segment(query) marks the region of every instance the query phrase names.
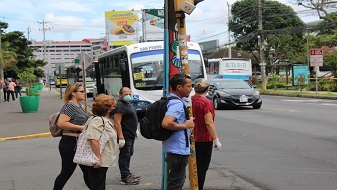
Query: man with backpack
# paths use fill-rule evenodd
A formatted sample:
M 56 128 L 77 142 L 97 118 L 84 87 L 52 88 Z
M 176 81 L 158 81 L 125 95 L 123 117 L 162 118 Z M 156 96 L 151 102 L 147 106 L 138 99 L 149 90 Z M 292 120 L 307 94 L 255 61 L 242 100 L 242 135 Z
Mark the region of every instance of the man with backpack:
M 190 135 L 190 131 L 189 129 L 194 127 L 194 123 L 193 120 L 187 120 L 188 117 L 185 112 L 184 106 L 187 107 L 187 102 L 182 98 L 188 97 L 192 89 L 192 80 L 188 75 L 181 73 L 174 75 L 169 82 L 173 92 L 166 96 L 169 98 L 173 96 L 177 97 L 179 99 L 172 99 L 168 102 L 167 106 L 167 110 L 162 123 L 162 127 L 168 129 L 175 131 L 167 140 L 163 141 L 163 151 L 167 153 L 166 159 L 165 160 L 167 164 L 167 189 L 182 189 L 186 178 L 186 167 L 188 163 L 188 158 L 190 154 L 189 139 Z

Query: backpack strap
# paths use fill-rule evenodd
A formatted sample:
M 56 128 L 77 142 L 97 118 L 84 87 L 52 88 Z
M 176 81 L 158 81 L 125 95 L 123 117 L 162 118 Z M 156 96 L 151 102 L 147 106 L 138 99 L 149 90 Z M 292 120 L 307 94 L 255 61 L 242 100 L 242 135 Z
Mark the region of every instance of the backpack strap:
M 184 112 L 185 112 L 186 120 L 190 119 L 189 118 L 189 113 L 187 108 L 182 100 L 175 96 L 170 96 L 172 97 L 168 97 L 168 100 L 176 99 L 180 100 L 183 104 Z M 189 139 L 188 136 L 187 129 L 184 129 L 185 139 L 186 143 L 186 147 L 189 147 L 189 141 L 188 143 Z

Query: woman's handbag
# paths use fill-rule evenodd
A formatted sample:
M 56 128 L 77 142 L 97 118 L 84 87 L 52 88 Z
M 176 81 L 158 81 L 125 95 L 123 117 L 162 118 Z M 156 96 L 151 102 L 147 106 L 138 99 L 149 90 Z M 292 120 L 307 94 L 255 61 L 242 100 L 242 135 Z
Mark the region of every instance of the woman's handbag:
M 73 161 L 75 163 L 88 166 L 92 166 L 98 163 L 100 161 L 99 160 L 92 150 L 90 143 L 90 142 L 86 137 L 86 130 L 90 122 L 88 122 L 86 127 L 84 131 L 80 134 L 78 139 L 77 142 L 77 146 L 75 155 Z M 103 150 L 105 145 L 109 139 L 109 137 L 106 131 L 105 130 L 105 126 L 103 118 L 102 117 L 103 125 L 103 132 L 99 140 L 100 148 L 100 152 L 101 154 Z

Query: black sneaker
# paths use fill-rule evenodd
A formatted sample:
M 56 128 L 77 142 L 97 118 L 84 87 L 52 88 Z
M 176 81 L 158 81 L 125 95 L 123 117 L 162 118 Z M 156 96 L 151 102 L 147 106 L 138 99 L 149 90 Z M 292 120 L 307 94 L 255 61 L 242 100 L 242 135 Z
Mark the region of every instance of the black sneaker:
M 138 185 L 139 183 L 139 178 L 137 179 L 133 177 L 131 176 L 133 175 L 129 175 L 128 177 L 122 179 L 121 182 L 122 185 Z

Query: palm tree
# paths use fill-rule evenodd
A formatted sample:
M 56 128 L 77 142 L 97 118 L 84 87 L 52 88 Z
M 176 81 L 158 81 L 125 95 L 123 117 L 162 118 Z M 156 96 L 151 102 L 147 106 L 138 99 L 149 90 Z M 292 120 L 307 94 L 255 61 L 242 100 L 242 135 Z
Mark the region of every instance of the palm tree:
M 7 68 L 11 66 L 15 66 L 14 65 L 19 62 L 18 61 L 16 57 L 16 53 L 14 51 L 10 51 L 9 49 L 10 45 L 9 42 L 5 42 L 1 44 L 0 61 L 0 77 L 4 77 L 4 75 L 3 71 Z

